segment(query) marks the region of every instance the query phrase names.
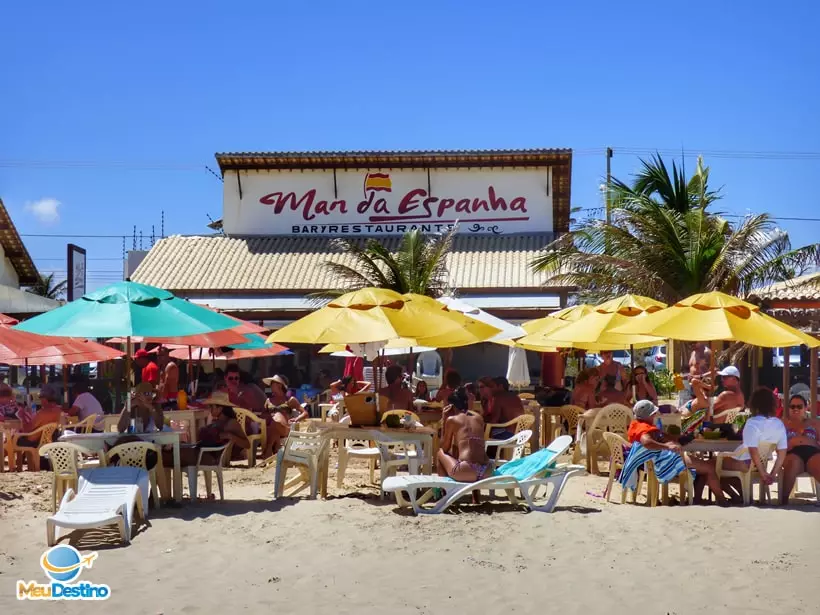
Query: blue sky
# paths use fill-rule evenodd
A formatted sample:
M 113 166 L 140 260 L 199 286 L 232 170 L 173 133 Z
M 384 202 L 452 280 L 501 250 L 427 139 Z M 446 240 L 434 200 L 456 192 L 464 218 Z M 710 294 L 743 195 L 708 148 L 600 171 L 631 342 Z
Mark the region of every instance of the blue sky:
M 614 146 L 613 175 L 625 179 L 639 167 L 635 151 L 820 152 L 820 46 L 816 31 L 820 10 L 815 2 L 799 1 L 773 9 L 771 3 L 559 2 L 417 2 L 269 2 L 13 3 L 4 10 L 4 65 L 0 78 L 0 193 L 22 234 L 130 235 L 135 224 L 147 236 L 165 210 L 165 233 L 206 233 L 207 217 L 221 214 L 221 183 L 205 170 L 216 151 L 574 147 L 572 205 L 599 207 L 606 145 Z M 715 186 L 725 187 L 720 209 L 734 214 L 769 211 L 779 216 L 820 218 L 817 184 L 820 154 L 806 160 L 707 155 Z M 73 239 L 88 249 L 90 287 L 118 277 L 122 239 Z M 23 238 L 41 270 L 64 270 L 66 238 Z M 817 241 L 820 222 L 782 221 L 797 246 Z

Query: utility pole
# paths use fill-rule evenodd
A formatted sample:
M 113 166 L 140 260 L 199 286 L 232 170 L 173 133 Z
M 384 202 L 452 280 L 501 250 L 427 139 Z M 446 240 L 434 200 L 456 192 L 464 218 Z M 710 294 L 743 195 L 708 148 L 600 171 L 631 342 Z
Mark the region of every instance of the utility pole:
M 606 192 L 605 196 L 606 220 L 606 224 L 611 224 L 611 203 L 610 199 L 611 183 L 611 160 L 613 156 L 613 149 L 610 147 L 606 147 Z

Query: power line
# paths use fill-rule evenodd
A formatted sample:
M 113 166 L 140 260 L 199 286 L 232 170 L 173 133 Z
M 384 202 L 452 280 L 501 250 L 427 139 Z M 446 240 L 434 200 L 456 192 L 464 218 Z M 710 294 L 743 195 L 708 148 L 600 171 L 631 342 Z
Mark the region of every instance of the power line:
M 36 160 L 0 159 L 0 168 L 59 169 L 100 169 L 162 171 L 205 171 L 222 181 L 222 176 L 206 165 L 199 163 L 179 162 L 108 160 Z M 617 154 L 638 155 L 638 156 L 655 154 L 693 156 L 703 155 L 704 157 L 719 158 L 769 160 L 820 160 L 820 151 L 735 150 L 713 149 L 688 149 L 636 146 L 617 146 L 613 148 Z M 573 149 L 573 156 L 599 156 L 607 149 L 603 147 Z
M 119 239 L 121 240 L 128 235 L 108 235 L 100 234 L 96 235 L 90 234 L 20 234 L 21 237 L 50 238 L 82 238 L 105 239 Z

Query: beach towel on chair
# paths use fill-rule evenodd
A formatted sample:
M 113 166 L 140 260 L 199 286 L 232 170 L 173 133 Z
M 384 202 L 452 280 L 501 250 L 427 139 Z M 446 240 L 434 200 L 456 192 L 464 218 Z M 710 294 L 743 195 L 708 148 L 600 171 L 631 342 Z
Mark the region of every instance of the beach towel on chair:
M 648 462 L 653 462 L 655 467 L 655 473 L 660 484 L 664 484 L 676 479 L 681 473 L 687 470 L 686 464 L 680 454 L 670 450 L 649 450 L 636 441 L 631 447 L 619 479 L 622 487 L 632 490 L 636 490 L 638 471 Z
M 519 481 L 523 481 L 543 473 L 554 466 L 560 453 L 546 448 L 538 451 L 532 454 L 504 464 L 497 470 L 493 474 L 493 476 L 509 476 L 514 478 Z

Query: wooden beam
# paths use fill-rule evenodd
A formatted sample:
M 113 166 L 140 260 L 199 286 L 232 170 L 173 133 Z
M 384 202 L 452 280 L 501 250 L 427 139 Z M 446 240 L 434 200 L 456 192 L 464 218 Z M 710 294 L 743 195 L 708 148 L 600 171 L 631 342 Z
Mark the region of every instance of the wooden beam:
M 790 347 L 786 347 L 782 349 L 783 351 L 783 373 L 782 384 L 783 388 L 782 390 L 784 402 L 784 408 L 787 406 L 790 386 Z
M 817 348 L 812 348 L 809 353 L 810 361 L 810 380 L 809 384 L 810 388 L 810 407 L 813 418 L 817 418 L 818 414 L 817 401 L 818 364 L 818 352 Z

